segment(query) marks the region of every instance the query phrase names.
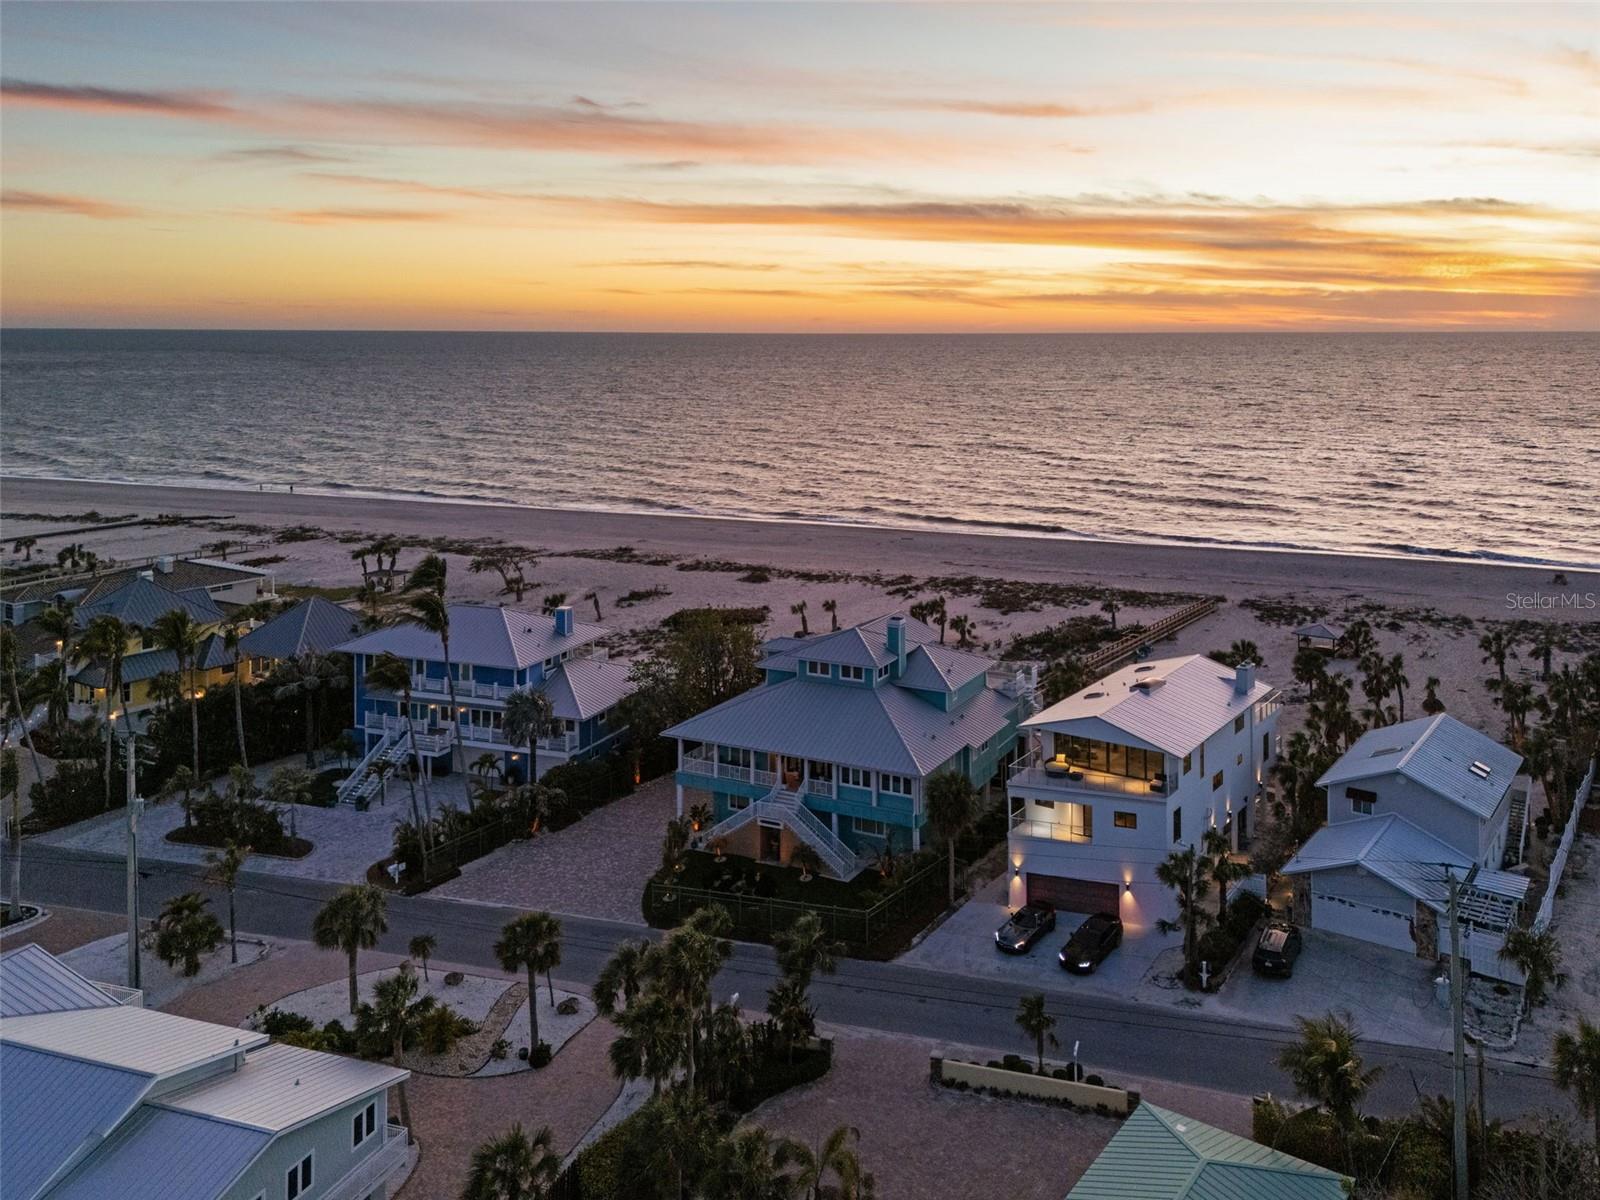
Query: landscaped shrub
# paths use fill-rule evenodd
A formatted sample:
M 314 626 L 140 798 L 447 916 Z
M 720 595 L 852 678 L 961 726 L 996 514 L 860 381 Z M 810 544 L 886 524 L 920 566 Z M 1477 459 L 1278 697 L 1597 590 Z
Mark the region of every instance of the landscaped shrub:
M 284 829 L 281 815 L 277 808 L 252 800 L 206 791 L 197 795 L 190 803 L 191 826 L 174 830 L 168 840 L 217 847 L 222 847 L 231 841 L 241 846 L 250 846 L 254 853 L 285 856 L 301 856 L 311 848 L 303 839 L 291 839 Z
M 1227 913 L 1226 927 L 1238 938 L 1243 939 L 1254 926 L 1264 917 L 1268 915 L 1269 908 L 1265 900 L 1251 892 L 1241 891 L 1230 900 Z
M 619 750 L 600 758 L 564 763 L 551 768 L 539 781 L 546 786 L 564 793 L 566 801 L 559 812 L 551 811 L 547 827 L 553 830 L 565 827 L 600 806 L 630 793 L 634 787 L 635 768 L 631 754 Z
M 529 1064 L 534 1069 L 541 1069 L 549 1065 L 553 1057 L 553 1052 L 549 1043 L 541 1041 L 531 1052 L 528 1057 Z
M 418 1048 L 427 1054 L 440 1055 L 450 1052 L 458 1039 L 471 1035 L 477 1030 L 476 1024 L 460 1015 L 454 1008 L 447 1004 L 436 1004 L 421 1016 L 417 1028 Z
M 283 1038 L 290 1034 L 311 1032 L 316 1028 L 311 1019 L 297 1013 L 274 1008 L 258 1015 L 258 1023 L 260 1031 L 273 1038 Z
M 58 761 L 56 772 L 51 778 L 33 784 L 30 789 L 32 812 L 28 825 L 37 828 L 53 828 L 72 823 L 101 813 L 106 807 L 103 764 L 90 759 Z M 113 808 L 125 805 L 125 789 L 120 778 L 114 772 L 110 803 Z

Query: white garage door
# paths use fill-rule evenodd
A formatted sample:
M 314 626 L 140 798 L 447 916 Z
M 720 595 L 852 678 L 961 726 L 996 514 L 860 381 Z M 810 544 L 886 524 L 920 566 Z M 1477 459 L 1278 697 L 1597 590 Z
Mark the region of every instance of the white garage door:
M 1406 913 L 1373 906 L 1335 896 L 1313 892 L 1312 927 L 1404 951 L 1414 950 L 1410 917 Z

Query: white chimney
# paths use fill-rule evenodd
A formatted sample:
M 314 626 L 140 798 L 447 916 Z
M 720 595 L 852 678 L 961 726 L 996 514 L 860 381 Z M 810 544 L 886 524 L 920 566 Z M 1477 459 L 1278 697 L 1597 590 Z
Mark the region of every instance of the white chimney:
M 150 570 L 141 570 L 138 574 L 139 578 L 144 580 L 153 581 L 154 577 L 154 572 Z
M 168 555 L 157 558 L 156 567 L 162 574 L 169 574 L 173 572 L 175 564 L 173 556 Z
M 1255 681 L 1255 664 L 1251 662 L 1242 662 L 1236 668 L 1234 693 L 1241 696 L 1248 696 L 1253 688 Z
M 574 615 L 572 605 L 563 605 L 554 609 L 552 613 L 554 620 L 556 636 L 570 636 L 573 630 Z

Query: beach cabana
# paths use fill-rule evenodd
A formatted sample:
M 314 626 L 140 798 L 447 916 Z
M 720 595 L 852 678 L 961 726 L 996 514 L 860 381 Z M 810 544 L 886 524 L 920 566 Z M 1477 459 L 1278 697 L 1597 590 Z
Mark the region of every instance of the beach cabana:
M 1345 636 L 1345 628 L 1341 625 L 1319 622 L 1315 622 L 1294 629 L 1298 649 L 1315 649 L 1330 654 L 1336 654 Z

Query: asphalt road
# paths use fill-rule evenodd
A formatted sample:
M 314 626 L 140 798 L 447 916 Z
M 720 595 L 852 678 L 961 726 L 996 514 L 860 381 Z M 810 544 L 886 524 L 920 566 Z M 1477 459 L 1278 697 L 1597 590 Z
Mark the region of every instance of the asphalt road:
M 1081 1057 L 1088 1069 L 1113 1077 L 1118 1071 L 1240 1093 L 1289 1092 L 1288 1079 L 1273 1065 L 1278 1048 L 1293 1038 L 1286 1031 L 1102 997 L 1086 998 L 1058 989 L 1047 993 L 1063 1048 L 1081 1041 Z M 810 993 L 823 1021 L 886 1032 L 1023 1053 L 1029 1049 L 1013 1022 L 1018 1000 L 1028 989 L 998 981 L 866 961 L 842 960 L 836 974 L 817 978 Z M 493 945 L 501 928 L 518 910 L 458 901 L 394 896 L 388 901 L 389 928 L 379 948 L 402 954 L 415 933 L 432 932 L 438 940 L 438 960 L 494 967 Z M 27 844 L 25 848 L 25 900 L 119 913 L 125 909 L 125 862 L 107 855 Z M 271 937 L 308 940 L 315 912 L 338 887 L 331 884 L 246 872 L 236 898 L 240 929 Z M 1382 1042 L 1382 1030 L 1364 1030 L 1366 1062 L 1385 1070 L 1368 1104 L 1370 1112 L 1409 1112 L 1418 1095 L 1450 1091 L 1449 1055 Z M 1544 1108 L 1575 1115 L 1571 1101 L 1555 1087 L 1548 1070 L 1489 1060 L 1487 1094 L 1490 1115 L 1508 1119 Z M 564 916 L 562 979 L 590 983 L 620 941 L 657 934 L 627 924 Z M 778 973 L 769 947 L 736 942 L 735 954 L 714 987 L 719 998 L 738 993 L 745 1008 L 760 1008 Z M 142 868 L 141 912 L 154 917 L 167 897 L 200 887 L 201 868 L 149 861 Z M 1468 1082 L 1476 1088 L 1475 1063 Z

